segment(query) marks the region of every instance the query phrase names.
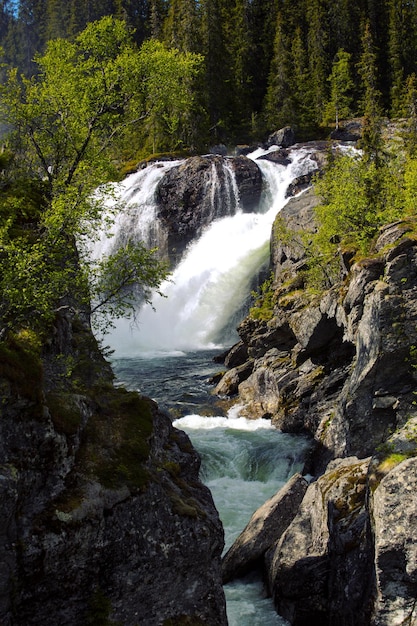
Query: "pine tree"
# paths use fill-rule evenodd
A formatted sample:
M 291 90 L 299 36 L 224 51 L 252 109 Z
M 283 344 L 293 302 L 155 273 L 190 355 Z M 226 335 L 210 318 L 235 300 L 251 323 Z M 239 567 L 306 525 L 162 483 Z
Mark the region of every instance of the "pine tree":
M 200 28 L 197 10 L 197 6 L 195 0 L 171 0 L 167 16 L 163 28 L 163 41 L 170 47 L 175 48 L 183 52 L 197 52 L 201 49 L 199 38 L 199 28 Z
M 406 82 L 406 90 L 405 111 L 407 118 L 407 124 L 404 136 L 404 140 L 407 152 L 412 158 L 416 158 L 417 154 L 417 76 L 413 73 L 408 78 Z
M 67 38 L 69 34 L 70 14 L 70 6 L 68 2 L 62 2 L 62 0 L 47 0 L 46 13 L 46 29 L 45 36 L 47 41 L 51 39 L 62 38 Z
M 225 140 L 225 132 L 231 109 L 230 92 L 229 84 L 231 79 L 230 72 L 230 58 L 225 45 L 223 16 L 226 12 L 223 3 L 227 0 L 201 0 L 201 30 L 202 52 L 205 58 L 205 106 L 209 116 L 209 131 L 211 139 L 216 142 Z
M 334 120 L 336 131 L 339 127 L 339 120 L 347 117 L 351 114 L 351 110 L 353 81 L 351 75 L 350 66 L 351 54 L 340 48 L 334 60 L 331 73 L 328 79 L 330 86 L 330 98 L 325 110 L 325 121 Z
M 378 88 L 377 55 L 374 46 L 369 21 L 365 26 L 362 38 L 362 52 L 358 68 L 362 83 L 363 97 L 361 102 L 362 110 L 364 117 L 364 124 L 361 143 L 365 159 L 379 161 L 381 149 L 381 123 L 382 109 L 380 104 L 381 98 L 381 93 Z
M 323 107 L 327 99 L 326 79 L 329 73 L 329 63 L 327 51 L 328 41 L 328 32 L 323 0 L 307 0 L 307 4 L 306 15 L 308 23 L 308 50 L 309 66 L 312 89 L 313 106 L 317 123 L 321 123 L 323 110 Z
M 268 129 L 271 131 L 281 126 L 294 123 L 294 104 L 292 96 L 291 81 L 291 61 L 290 38 L 286 35 L 282 12 L 278 12 L 274 45 L 274 54 L 271 63 L 265 106 L 265 112 Z
M 312 87 L 307 55 L 307 51 L 305 46 L 301 28 L 297 27 L 292 40 L 291 53 L 292 65 L 291 63 L 292 71 L 291 70 L 292 80 L 291 87 L 293 94 L 293 110 L 294 120 L 292 123 L 296 126 L 301 137 L 309 137 L 312 133 L 315 127 L 315 112 L 311 105 L 312 101 Z
M 276 25 L 278 6 L 277 0 L 253 0 L 249 5 L 249 24 L 251 41 L 250 45 L 252 52 L 249 60 L 250 64 L 250 74 L 252 78 L 252 109 L 257 112 L 261 111 L 263 105 L 268 82 L 268 78 L 273 51 L 273 44 Z
M 149 24 L 148 24 L 151 37 L 157 39 L 161 39 L 162 35 L 162 31 L 164 20 L 166 16 L 166 8 L 164 0 L 150 0 L 149 17 Z
M 417 28 L 415 21 L 417 17 L 417 6 L 415 2 L 410 2 L 402 0 L 389 0 L 389 37 L 388 58 L 390 77 L 391 114 L 396 116 L 405 114 L 405 78 L 417 70 L 416 55 L 416 47 L 417 40 L 416 36 Z
M 251 46 L 251 40 L 249 28 L 249 5 L 248 0 L 235 0 L 231 7 L 226 24 L 226 43 L 229 53 L 231 68 L 231 81 L 230 86 L 232 91 L 231 95 L 232 117 L 233 127 L 238 131 L 242 131 L 245 125 L 248 127 L 250 123 L 251 111 L 251 90 L 252 78 L 250 72 L 250 60 L 254 52 Z
M 14 37 L 16 38 L 17 52 L 15 62 L 24 74 L 31 75 L 35 70 L 34 59 L 35 53 L 43 51 L 45 43 L 46 18 L 44 8 L 44 3 L 40 0 L 19 0 L 18 15 Z

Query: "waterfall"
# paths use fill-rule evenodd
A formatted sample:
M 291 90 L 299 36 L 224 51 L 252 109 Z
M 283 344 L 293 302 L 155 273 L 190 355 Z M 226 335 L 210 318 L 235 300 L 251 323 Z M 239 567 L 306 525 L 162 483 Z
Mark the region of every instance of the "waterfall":
M 213 220 L 223 215 L 234 215 L 240 208 L 240 200 L 238 186 L 237 186 L 235 174 L 229 163 L 224 162 L 223 165 L 222 177 L 219 176 L 219 163 L 213 161 L 211 167 L 211 175 L 207 183 L 207 193 L 211 200 L 211 218 Z
M 163 284 L 161 290 L 166 298 L 155 295 L 152 299 L 154 308 L 145 305 L 139 313 L 137 326 L 132 326 L 128 320 L 119 320 L 106 341 L 118 356 L 133 356 L 144 352 L 183 351 L 229 346 L 237 340 L 236 324 L 244 314 L 243 308 L 250 297 L 253 277 L 269 262 L 269 242 L 272 224 L 277 212 L 286 204 L 285 193 L 289 184 L 295 178 L 316 168 L 316 163 L 311 160 L 307 148 L 292 150 L 292 162 L 287 166 L 257 159 L 268 151 L 258 150 L 248 157 L 257 161 L 267 184 L 257 213 L 243 213 L 239 206 L 238 192 L 232 169 L 228 168 L 224 178 L 228 181 L 227 193 L 222 195 L 223 201 L 230 204 L 227 216 L 216 219 L 206 228 L 201 237 L 190 245 L 183 259 L 175 269 L 169 281 Z M 157 168 L 149 175 L 138 173 L 126 180 L 123 187 L 123 196 L 128 199 L 128 206 L 141 206 L 117 218 L 114 225 L 113 242 L 129 233 L 140 233 L 155 227 L 152 220 L 153 195 L 157 183 L 170 163 Z M 219 188 L 216 172 L 210 182 L 214 207 Z M 108 242 L 101 241 L 96 254 L 108 249 Z
M 152 248 L 158 244 L 159 237 L 158 233 L 159 225 L 156 218 L 155 191 L 158 183 L 168 170 L 178 165 L 181 161 L 168 161 L 155 163 L 128 176 L 120 184 L 117 193 L 118 199 L 116 203 L 107 200 L 108 210 L 104 217 L 101 233 L 91 252 L 96 257 L 110 254 L 131 239 L 143 242 L 147 247 Z M 106 227 L 110 220 L 110 228 Z M 118 206 L 123 207 L 117 211 Z

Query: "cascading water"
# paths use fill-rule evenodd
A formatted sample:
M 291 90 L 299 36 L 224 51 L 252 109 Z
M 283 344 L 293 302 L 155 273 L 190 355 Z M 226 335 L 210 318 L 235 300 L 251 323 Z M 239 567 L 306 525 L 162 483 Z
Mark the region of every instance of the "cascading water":
M 305 149 L 293 151 L 293 161 L 287 168 L 265 160 L 257 161 L 268 183 L 259 212 L 248 214 L 239 210 L 238 197 L 232 170 L 228 171 L 230 209 L 227 216 L 213 221 L 198 240 L 190 245 L 185 256 L 173 273 L 172 280 L 162 286 L 167 298 L 153 298 L 156 313 L 149 307 L 144 307 L 140 313 L 138 329 L 122 321 L 106 339 L 115 352 L 113 367 L 120 382 L 155 398 L 161 407 L 170 411 L 173 417 L 181 416 L 174 424 L 187 432 L 202 457 L 202 478 L 211 490 L 225 529 L 226 547 L 230 546 L 256 509 L 279 489 L 295 471 L 301 469 L 307 443 L 303 438 L 283 434 L 273 428 L 268 420 L 249 421 L 239 417 L 236 407 L 226 416 L 202 417 L 215 412 L 208 377 L 217 370 L 212 360 L 213 349 L 232 344 L 236 337 L 229 321 L 241 308 L 250 291 L 252 279 L 268 259 L 271 226 L 275 216 L 285 203 L 285 194 L 288 184 L 295 178 L 316 168 Z M 286 623 L 275 612 L 270 600 L 263 595 L 261 580 L 244 580 L 225 585 L 229 626 L 282 626 Z M 132 206 L 136 203 L 147 209 L 134 209 L 136 215 L 148 212 L 148 225 L 152 230 L 153 201 L 152 188 L 164 173 L 161 168 L 144 176 L 146 191 L 137 187 L 142 175 L 127 179 L 122 191 Z M 117 228 L 138 229 L 130 222 L 131 216 L 116 220 L 112 244 L 118 239 Z M 213 202 L 218 202 L 218 181 L 213 176 L 211 190 Z M 108 250 L 107 243 L 102 242 L 96 251 L 99 255 Z M 255 159 L 266 151 L 258 151 L 250 156 Z
M 234 201 L 235 213 L 215 220 L 208 226 L 199 239 L 190 245 L 185 256 L 173 273 L 171 279 L 161 286 L 161 291 L 166 297 L 155 295 L 152 299 L 153 308 L 148 305 L 140 310 L 138 327 L 134 327 L 126 320 L 120 320 L 106 340 L 118 356 L 133 356 L 142 352 L 169 351 L 185 351 L 197 349 L 221 348 L 237 341 L 236 324 L 243 316 L 243 307 L 250 297 L 253 279 L 269 261 L 269 242 L 272 223 L 277 213 L 285 203 L 285 193 L 289 183 L 295 178 L 317 167 L 309 157 L 308 150 L 300 149 L 294 152 L 293 162 L 286 167 L 264 160 L 256 160 L 268 184 L 257 213 L 245 213 L 239 210 L 239 204 Z M 136 177 L 126 182 L 124 191 L 132 205 L 140 199 L 139 207 L 143 202 Z M 144 212 L 147 224 L 152 213 L 152 195 L 147 177 L 145 210 L 134 209 L 141 223 Z M 132 224 L 130 216 L 121 218 L 115 229 L 120 225 L 124 237 L 126 232 L 136 233 L 141 228 Z M 226 165 L 230 191 L 225 200 L 230 201 L 230 194 L 238 194 L 232 170 Z M 267 151 L 258 150 L 249 156 L 255 160 Z M 217 173 L 211 184 L 218 194 Z M 108 251 L 108 244 L 102 242 L 103 250 Z M 95 254 L 101 254 L 100 246 L 96 247 Z M 157 172 L 156 179 L 160 179 L 161 172 Z M 113 237 L 117 240 L 117 230 Z
M 181 161 L 169 161 L 165 162 L 159 162 L 149 167 L 142 169 L 126 178 L 119 186 L 116 210 L 118 205 L 123 206 L 122 210 L 115 211 L 111 200 L 107 202 L 110 209 L 110 215 L 105 216 L 102 232 L 92 250 L 93 256 L 98 257 L 112 253 L 129 240 L 142 241 L 147 247 L 151 248 L 155 246 L 158 240 L 158 231 L 159 225 L 156 219 L 155 202 L 154 198 L 156 186 L 168 170 L 178 165 Z M 112 223 L 109 229 L 106 228 L 106 219 L 109 219 Z

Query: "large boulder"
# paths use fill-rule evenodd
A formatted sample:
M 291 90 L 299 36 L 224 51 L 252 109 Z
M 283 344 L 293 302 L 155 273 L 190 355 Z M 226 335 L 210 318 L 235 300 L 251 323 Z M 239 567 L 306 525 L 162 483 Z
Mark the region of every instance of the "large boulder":
M 156 192 L 160 247 L 175 265 L 180 259 L 187 245 L 202 233 L 205 228 L 215 219 L 234 214 L 239 209 L 250 212 L 257 208 L 262 193 L 262 174 L 256 163 L 244 156 L 229 158 L 217 155 L 191 157 L 168 171 L 159 183 Z
M 382 478 L 381 482 L 373 492 L 371 510 L 375 548 L 375 567 L 377 594 L 373 612 L 372 623 L 381 626 L 391 626 L 395 624 L 417 624 L 416 598 L 417 578 L 417 540 L 414 530 L 417 524 L 417 505 L 415 495 L 417 488 L 417 458 L 413 457 L 402 461 Z
M 61 312 L 40 358 L 22 337 L 19 344 L 13 335 L 1 343 L 0 394 L 2 410 L 0 424 L 0 623 L 5 626 L 82 626 L 101 623 L 151 626 L 170 622 L 225 626 L 227 622 L 221 576 L 221 554 L 224 543 L 222 526 L 209 491 L 198 479 L 200 460 L 185 433 L 174 429 L 168 417 L 160 412 L 154 402 L 136 393 L 112 386 L 112 373 L 99 352 L 89 327 Z
M 307 481 L 299 474 L 295 474 L 288 483 L 256 511 L 245 528 L 225 555 L 222 563 L 223 579 L 225 583 L 237 577 L 241 577 L 257 567 L 268 549 L 277 542 L 292 521 L 296 514 L 300 503 L 303 498 L 308 485 Z
M 341 626 L 363 626 L 369 623 L 372 588 L 372 549 L 368 531 L 366 509 L 366 480 L 370 459 L 348 458 L 331 464 L 325 474 L 309 486 L 295 518 L 278 542 L 266 553 L 268 583 L 278 612 L 294 626 L 319 626 L 334 624 Z
M 272 133 L 268 138 L 266 143 L 266 147 L 269 147 L 275 145 L 279 146 L 283 148 L 287 148 L 291 146 L 295 143 L 295 133 L 291 126 L 286 126 Z

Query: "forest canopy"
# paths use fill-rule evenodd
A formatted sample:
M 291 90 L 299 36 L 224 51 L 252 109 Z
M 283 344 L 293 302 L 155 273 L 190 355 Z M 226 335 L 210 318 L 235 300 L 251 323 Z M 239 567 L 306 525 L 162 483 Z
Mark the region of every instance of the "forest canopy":
M 289 123 L 296 128 L 300 139 L 317 137 L 317 133 L 347 116 L 362 116 L 364 112 L 364 94 L 369 85 L 369 76 L 364 75 L 363 54 L 371 55 L 374 87 L 382 114 L 393 117 L 405 115 L 405 92 L 408 78 L 417 72 L 417 1 L 399 0 L 56 0 L 0 0 L 0 46 L 4 48 L 5 61 L 29 77 L 38 71 L 34 58 L 37 53 L 44 53 L 50 40 L 58 38 L 73 40 L 90 22 L 111 14 L 120 19 L 133 31 L 136 46 L 150 40 L 161 42 L 169 49 L 203 55 L 203 71 L 187 121 L 187 131 L 181 128 L 179 141 L 192 147 L 197 143 L 249 141 Z M 148 149 L 160 149 L 152 137 L 153 129 L 148 127 Z M 174 123 L 170 132 L 177 133 Z

